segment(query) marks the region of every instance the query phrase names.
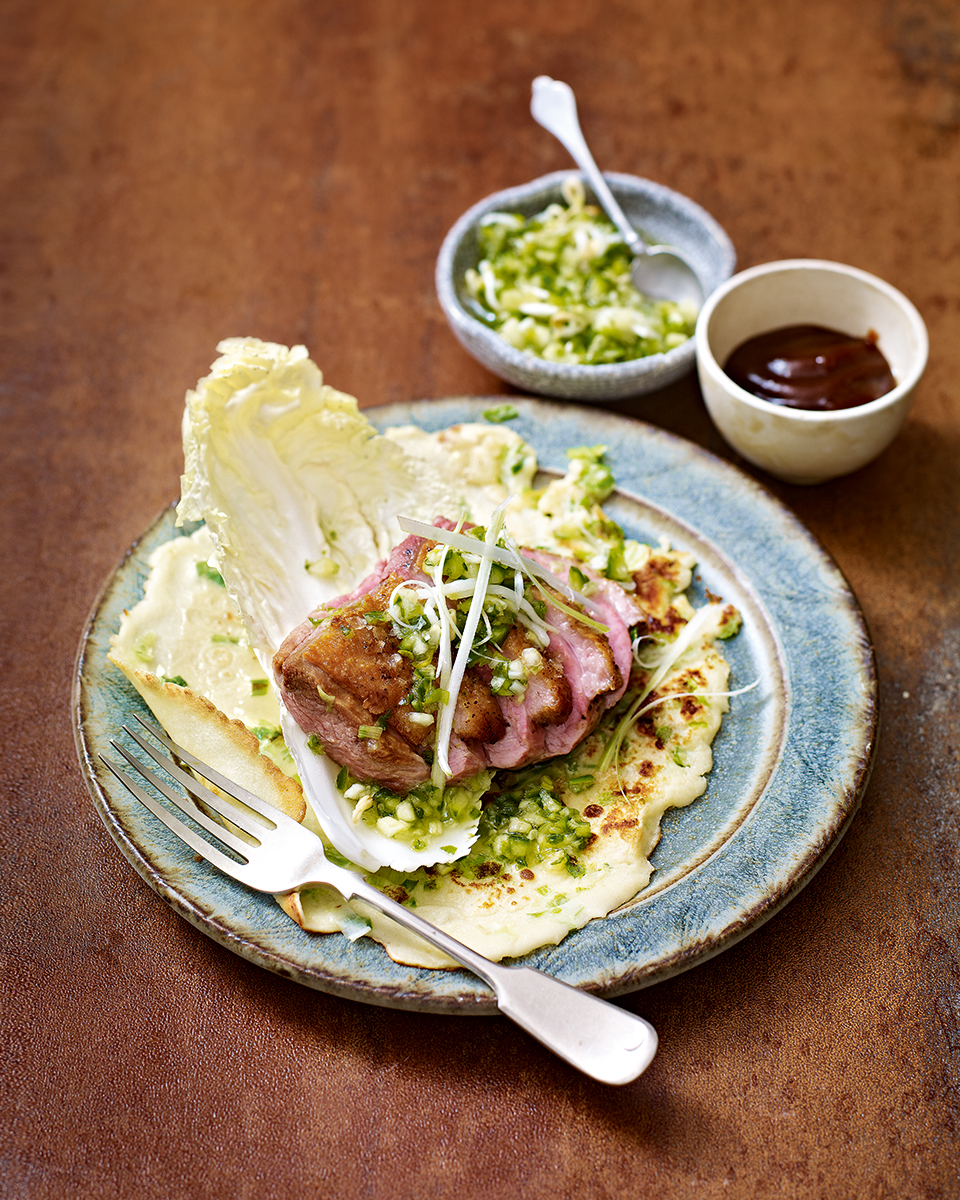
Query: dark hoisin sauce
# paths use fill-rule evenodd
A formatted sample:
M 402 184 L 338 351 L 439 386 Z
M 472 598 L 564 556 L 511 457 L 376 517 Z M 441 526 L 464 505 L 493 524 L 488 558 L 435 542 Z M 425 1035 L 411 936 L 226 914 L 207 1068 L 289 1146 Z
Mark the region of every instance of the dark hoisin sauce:
M 864 339 L 814 325 L 797 325 L 774 330 L 749 339 L 732 352 L 723 369 L 733 381 L 756 397 L 778 405 L 817 411 L 846 409 L 869 403 L 895 388 L 896 383 L 886 359 L 877 346 L 877 335 L 871 330 Z

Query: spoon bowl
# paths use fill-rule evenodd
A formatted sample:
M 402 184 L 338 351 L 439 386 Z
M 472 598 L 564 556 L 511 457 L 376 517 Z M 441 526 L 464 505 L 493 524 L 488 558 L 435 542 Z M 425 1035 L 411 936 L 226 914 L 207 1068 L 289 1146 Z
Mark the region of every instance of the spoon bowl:
M 652 298 L 702 306 L 705 296 L 704 287 L 695 269 L 677 247 L 666 245 L 647 245 L 625 216 L 593 159 L 579 125 L 575 96 L 568 84 L 545 76 L 537 76 L 532 85 L 531 113 L 536 121 L 555 136 L 566 148 L 582 171 L 599 202 L 618 230 L 634 257 L 631 273 L 632 281 L 637 290 Z
M 664 299 L 692 305 L 699 311 L 704 301 L 704 289 L 691 265 L 675 247 L 662 245 L 644 246 L 639 253 L 635 252 L 635 257 L 631 269 L 631 277 L 634 287 L 643 294 L 656 299 Z

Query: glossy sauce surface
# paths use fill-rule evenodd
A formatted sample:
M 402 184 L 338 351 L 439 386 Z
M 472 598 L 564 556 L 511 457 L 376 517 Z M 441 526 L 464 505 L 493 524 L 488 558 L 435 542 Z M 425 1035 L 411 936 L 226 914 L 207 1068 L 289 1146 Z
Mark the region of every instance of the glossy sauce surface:
M 814 411 L 840 410 L 867 404 L 894 389 L 896 383 L 886 359 L 877 346 L 877 335 L 871 331 L 863 339 L 815 325 L 797 325 L 778 329 L 751 338 L 732 352 L 724 367 L 726 374 L 737 384 L 753 395 L 774 404 Z

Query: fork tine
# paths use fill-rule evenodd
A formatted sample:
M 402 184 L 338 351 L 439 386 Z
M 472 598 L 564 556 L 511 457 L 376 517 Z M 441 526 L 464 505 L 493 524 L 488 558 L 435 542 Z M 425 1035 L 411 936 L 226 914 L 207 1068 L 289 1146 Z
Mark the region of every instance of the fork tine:
M 198 835 L 177 817 L 140 787 L 138 783 L 122 769 L 101 754 L 99 757 L 104 764 L 151 813 L 188 846 L 201 856 L 226 874 L 239 879 L 245 865 L 231 859 Z
M 111 739 L 111 744 L 143 778 L 150 782 L 157 790 L 184 813 L 223 843 L 246 857 L 253 847 L 220 824 L 209 817 L 190 800 L 172 788 L 162 779 L 115 740 Z M 187 776 L 190 791 L 206 802 L 208 796 L 214 797 L 191 777 Z M 171 770 L 172 765 L 165 762 L 161 764 L 166 770 Z M 266 831 L 261 825 L 261 833 Z
M 202 800 L 220 815 L 251 836 L 259 838 L 270 827 L 226 800 L 215 795 L 193 776 L 182 770 L 170 757 L 159 752 L 134 729 L 124 724 L 122 727 L 154 761 L 172 776 L 190 793 Z M 211 768 L 201 763 L 191 755 L 191 764 L 207 778 L 219 774 Z M 231 793 L 245 790 L 224 780 Z M 170 742 L 171 753 L 177 753 L 181 748 Z M 136 759 L 130 759 L 133 766 L 141 769 Z M 264 817 L 275 825 L 273 818 Z M 246 805 L 246 801 L 241 799 L 240 803 Z M 218 779 L 211 779 L 216 784 Z
M 179 759 L 200 772 L 205 778 L 237 799 L 253 811 L 276 825 L 299 825 L 293 819 L 232 780 L 225 777 L 214 768 L 200 761 L 190 752 L 173 741 L 162 729 L 148 721 L 138 714 L 134 714 L 139 724 Z M 155 757 L 155 752 L 146 746 L 129 726 L 122 727 L 129 733 Z M 229 813 L 223 814 L 229 817 Z

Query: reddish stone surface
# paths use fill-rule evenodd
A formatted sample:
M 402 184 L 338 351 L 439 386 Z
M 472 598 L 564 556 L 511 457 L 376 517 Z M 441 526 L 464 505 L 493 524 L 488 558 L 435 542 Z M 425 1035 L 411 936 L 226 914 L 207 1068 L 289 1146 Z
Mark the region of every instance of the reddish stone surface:
M 11 1200 L 219 1198 L 494 1196 L 609 1198 L 944 1198 L 960 1196 L 958 973 L 958 611 L 960 400 L 960 16 L 936 0 L 781 0 L 777 4 L 592 0 L 462 5 L 451 0 L 227 0 L 134 2 L 5 0 L 0 58 L 0 312 L 2 319 L 3 720 L 5 735 L 2 895 L 3 971 L 0 1192 Z M 624 1001 L 658 1027 L 662 1051 L 640 1082 L 615 1091 L 581 1078 L 503 1020 L 440 1018 L 367 1007 L 301 989 L 230 955 L 180 920 L 128 868 L 95 815 L 76 763 L 68 708 L 74 655 L 88 607 L 124 548 L 178 491 L 182 393 L 206 372 L 220 337 L 241 334 L 308 345 L 330 382 L 367 403 L 505 390 L 454 342 L 435 303 L 431 273 L 441 238 L 459 213 L 488 192 L 567 165 L 566 153 L 527 116 L 530 79 L 545 71 L 575 86 L 587 135 L 602 166 L 652 177 L 694 197 L 728 229 L 744 266 L 794 255 L 837 259 L 873 271 L 908 293 L 930 325 L 931 359 L 906 430 L 879 460 L 850 478 L 807 490 L 760 479 L 796 511 L 836 558 L 859 596 L 876 642 L 884 719 L 876 768 L 861 811 L 839 849 L 805 891 L 768 925 L 717 959 Z M 658 395 L 614 406 L 730 457 L 690 378 Z

